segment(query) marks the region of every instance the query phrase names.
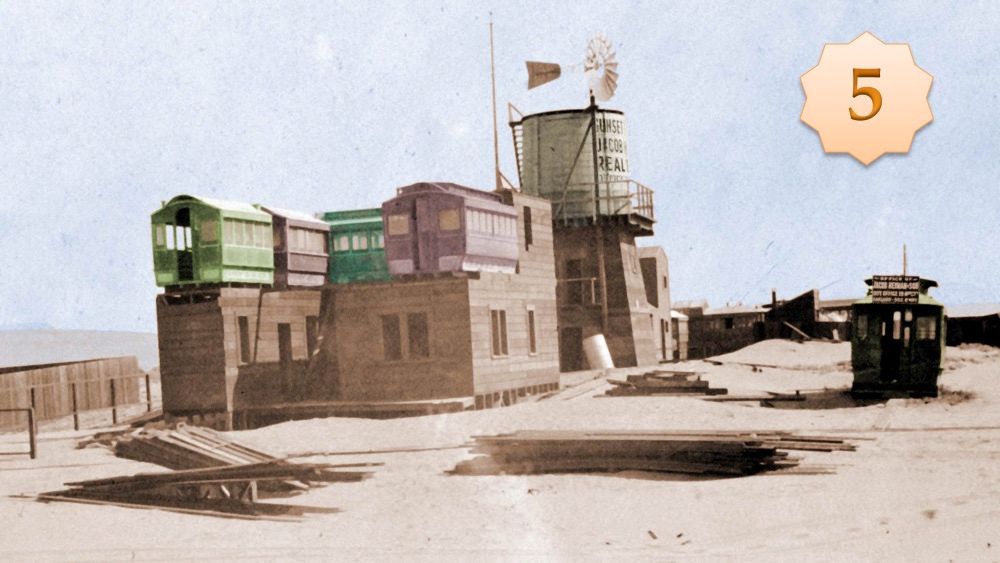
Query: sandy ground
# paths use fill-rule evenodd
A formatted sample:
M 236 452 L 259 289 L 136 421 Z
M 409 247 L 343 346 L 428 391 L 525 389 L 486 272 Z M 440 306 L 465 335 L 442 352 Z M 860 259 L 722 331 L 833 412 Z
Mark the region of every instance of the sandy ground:
M 297 523 L 241 521 L 127 508 L 40 503 L 11 496 L 60 489 L 62 482 L 152 470 L 157 467 L 115 458 L 104 449 L 74 450 L 75 440 L 90 433 L 53 432 L 42 435 L 39 460 L 0 456 L 0 560 L 175 560 L 179 559 L 336 560 L 681 560 L 996 561 L 1000 553 L 1000 349 L 970 347 L 951 350 L 941 384 L 952 392 L 937 400 L 896 400 L 864 407 L 814 410 L 768 409 L 753 403 L 713 403 L 691 398 L 595 397 L 607 384 L 590 381 L 547 400 L 501 409 L 397 420 L 322 419 L 294 422 L 233 434 L 241 440 L 281 454 L 400 448 L 442 448 L 425 452 L 357 455 L 318 455 L 308 459 L 330 462 L 379 461 L 386 463 L 372 479 L 359 483 L 331 485 L 282 502 L 340 508 L 336 514 L 314 514 Z M 863 437 L 856 452 L 804 453 L 805 463 L 834 466 L 834 475 L 763 475 L 743 478 L 698 480 L 641 473 L 607 475 L 449 476 L 442 473 L 471 454 L 457 447 L 473 435 L 528 428 L 675 429 L 783 429 Z M 723 365 L 689 361 L 677 367 L 702 371 L 712 385 L 752 392 L 846 387 L 850 381 L 848 344 L 767 341 L 721 358 Z M 18 448 L 24 435 L 0 435 L 0 450 Z M 759 373 L 743 363 L 767 364 Z

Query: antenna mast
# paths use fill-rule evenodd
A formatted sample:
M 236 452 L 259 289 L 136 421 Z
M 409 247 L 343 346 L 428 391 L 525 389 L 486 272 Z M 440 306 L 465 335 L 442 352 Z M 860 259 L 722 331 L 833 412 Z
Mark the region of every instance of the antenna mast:
M 494 52 L 493 29 L 492 12 L 490 12 L 489 30 L 490 32 L 490 60 L 491 78 L 492 100 L 493 135 L 494 149 L 494 167 L 495 189 L 500 190 L 502 186 L 499 162 L 498 135 L 497 122 L 496 97 Z
M 903 275 L 905 276 L 907 273 L 907 252 L 906 245 L 904 242 L 903 247 Z

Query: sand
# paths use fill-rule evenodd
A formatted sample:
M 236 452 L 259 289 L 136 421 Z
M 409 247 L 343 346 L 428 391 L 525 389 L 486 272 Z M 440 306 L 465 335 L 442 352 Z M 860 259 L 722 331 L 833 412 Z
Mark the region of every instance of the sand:
M 815 410 L 767 409 L 752 403 L 713 403 L 691 398 L 641 397 L 597 398 L 607 385 L 598 380 L 565 390 L 551 399 L 502 409 L 386 421 L 332 418 L 293 422 L 231 434 L 244 442 L 281 454 L 410 448 L 442 448 L 421 452 L 311 457 L 325 462 L 380 461 L 386 463 L 369 481 L 318 488 L 283 502 L 339 508 L 340 513 L 311 515 L 296 523 L 238 521 L 149 510 L 43 503 L 9 496 L 59 489 L 63 482 L 153 470 L 155 466 L 119 459 L 104 449 L 73 450 L 74 442 L 90 432 L 54 432 L 43 435 L 38 460 L 0 456 L 0 558 L 4 560 L 243 559 L 523 561 L 636 560 L 722 560 L 959 561 L 1000 559 L 1000 355 L 993 348 L 949 349 L 949 366 L 939 381 L 949 392 L 938 400 L 895 400 L 863 407 Z M 443 473 L 471 454 L 457 447 L 473 435 L 530 428 L 657 429 L 783 429 L 862 437 L 857 452 L 804 453 L 804 462 L 834 467 L 830 475 L 762 475 L 742 478 L 702 480 L 637 472 L 611 475 L 449 476 Z M 832 343 L 767 341 L 717 359 L 727 363 L 686 362 L 677 367 L 702 371 L 713 386 L 728 386 L 751 392 L 843 388 L 850 384 L 849 345 Z M 1 450 L 20 448 L 23 435 L 0 435 Z M 737 362 L 767 364 L 762 372 Z

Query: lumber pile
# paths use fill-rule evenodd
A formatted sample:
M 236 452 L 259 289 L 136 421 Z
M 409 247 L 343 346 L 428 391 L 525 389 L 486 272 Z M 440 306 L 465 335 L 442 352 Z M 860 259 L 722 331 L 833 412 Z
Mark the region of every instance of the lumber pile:
M 116 456 L 137 461 L 152 463 L 176 470 L 194 469 L 257 463 L 277 460 L 278 456 L 254 449 L 234 441 L 224 435 L 211 429 L 178 423 L 174 428 L 157 429 L 153 428 L 139 430 L 115 436 L 111 443 Z
M 799 435 L 781 432 L 668 432 L 646 431 L 553 431 L 523 430 L 517 432 L 492 436 L 478 436 L 470 446 L 472 452 L 483 455 L 459 463 L 450 473 L 464 475 L 477 475 L 641 471 L 724 476 L 742 476 L 780 470 L 799 473 L 826 473 L 826 468 L 799 467 L 800 458 L 788 455 L 790 450 L 830 452 L 835 451 L 852 451 L 856 448 L 844 438 Z
M 334 510 L 283 504 L 258 502 L 258 487 L 270 483 L 300 482 L 304 483 L 353 482 L 367 478 L 370 474 L 366 469 L 376 464 L 361 463 L 336 465 L 291 463 L 283 459 L 258 463 L 157 473 L 148 473 L 77 482 L 65 483 L 70 489 L 45 493 L 37 496 L 40 501 L 61 501 L 143 508 L 155 508 L 179 512 L 215 516 L 254 519 L 293 520 L 308 512 L 330 512 Z
M 636 375 L 628 375 L 625 381 L 610 379 L 606 380 L 614 386 L 606 392 L 605 396 L 639 396 L 662 395 L 725 395 L 729 391 L 724 388 L 710 388 L 709 382 L 702 380 L 698 372 L 667 370 L 655 370 Z
M 160 473 L 148 473 L 69 483 L 70 489 L 40 494 L 37 499 L 44 501 L 65 501 L 144 508 L 153 508 L 206 515 L 258 519 L 294 519 L 308 512 L 327 512 L 331 510 L 272 503 L 257 503 L 258 497 L 286 496 L 333 482 L 356 482 L 367 478 L 379 463 L 325 464 L 292 462 L 237 442 L 214 430 L 179 423 L 172 427 L 150 427 L 140 430 L 102 433 L 82 442 L 82 448 L 94 444 L 112 448 L 118 457 L 161 465 L 175 471 Z

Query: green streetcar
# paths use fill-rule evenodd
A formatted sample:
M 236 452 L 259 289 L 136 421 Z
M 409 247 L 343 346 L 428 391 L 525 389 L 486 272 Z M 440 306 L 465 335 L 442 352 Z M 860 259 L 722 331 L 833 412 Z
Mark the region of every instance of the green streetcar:
M 270 215 L 248 204 L 184 195 L 179 195 L 167 202 L 151 216 L 154 268 L 157 286 L 168 288 L 204 284 L 225 284 L 272 285 L 274 281 L 274 264 L 272 222 Z
M 328 278 L 330 282 L 339 284 L 370 281 L 387 281 L 391 279 L 385 257 L 382 215 L 380 208 L 329 212 L 322 214 L 321 219 L 330 225 L 330 253 Z
M 937 379 L 940 373 L 945 351 L 945 318 L 943 305 L 928 294 L 929 288 L 938 286 L 935 281 L 911 276 L 875 276 L 865 282 L 870 286 L 867 296 L 853 305 L 852 365 L 854 377 L 851 393 L 857 396 L 898 396 L 937 397 Z

